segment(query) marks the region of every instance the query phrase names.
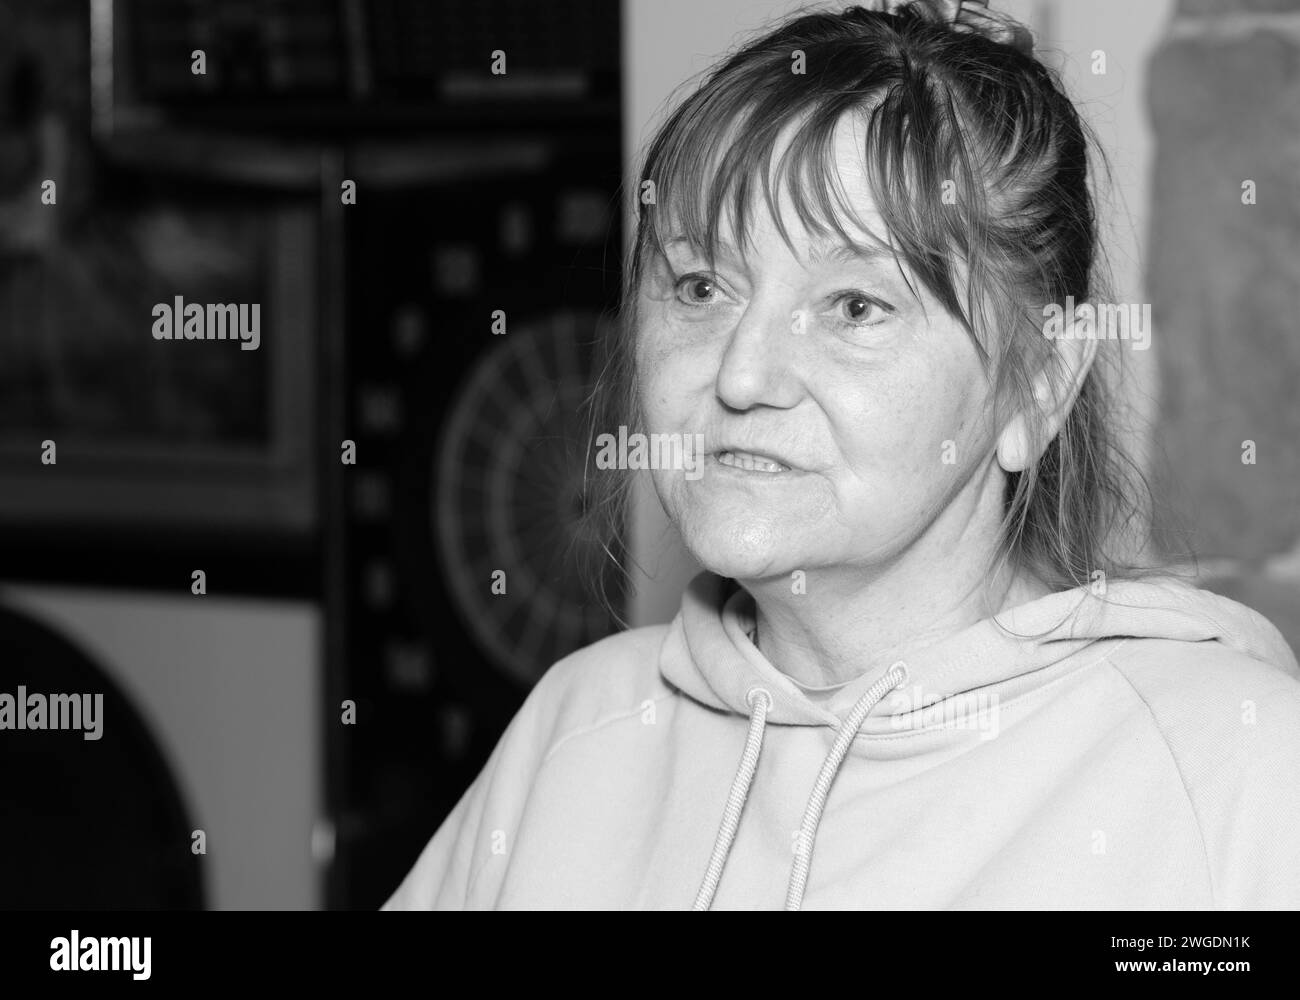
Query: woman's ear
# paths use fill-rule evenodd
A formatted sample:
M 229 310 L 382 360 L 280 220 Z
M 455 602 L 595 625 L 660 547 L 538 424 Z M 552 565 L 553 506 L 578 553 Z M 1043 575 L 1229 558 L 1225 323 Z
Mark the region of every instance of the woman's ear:
M 996 452 L 999 465 L 1008 473 L 1023 471 L 1030 463 L 1031 459 L 1033 435 L 1029 420 L 1024 412 L 1020 411 L 1013 416 L 999 436 Z
M 1059 432 L 1079 393 L 1096 356 L 1097 340 L 1092 336 L 1071 336 L 1073 324 L 1066 324 L 1064 335 L 1055 338 L 1046 361 L 1032 377 L 1032 403 L 1012 415 L 998 438 L 997 457 L 1000 466 L 1007 472 L 1022 472 L 1036 459 Z

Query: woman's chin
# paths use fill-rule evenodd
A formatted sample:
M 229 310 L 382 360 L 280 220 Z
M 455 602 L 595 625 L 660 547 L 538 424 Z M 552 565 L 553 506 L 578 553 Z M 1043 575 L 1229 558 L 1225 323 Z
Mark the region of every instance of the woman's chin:
M 799 561 L 789 544 L 791 540 L 788 532 L 783 539 L 777 532 L 765 531 L 762 526 L 753 524 L 729 530 L 711 530 L 685 536 L 688 549 L 704 568 L 718 575 L 743 580 L 752 580 L 787 574 L 799 567 Z

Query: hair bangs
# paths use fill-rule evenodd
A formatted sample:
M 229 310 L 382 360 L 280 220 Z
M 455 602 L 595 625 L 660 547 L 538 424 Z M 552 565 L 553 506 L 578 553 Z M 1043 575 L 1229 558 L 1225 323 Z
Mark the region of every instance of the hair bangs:
M 706 257 L 711 268 L 724 246 L 743 257 L 752 248 L 754 220 L 760 203 L 791 252 L 797 253 L 781 195 L 789 197 L 788 208 L 809 233 L 820 239 L 836 238 L 850 248 L 897 250 L 888 233 L 876 234 L 860 217 L 839 176 L 834 149 L 835 130 L 852 103 L 838 95 L 832 100 L 781 101 L 775 92 L 766 98 L 749 99 L 726 109 L 730 117 L 720 128 L 716 116 L 720 109 L 700 108 L 698 114 L 684 114 L 670 126 L 664 143 L 649 154 L 643 181 L 654 181 L 655 201 L 642 200 L 638 257 L 652 251 L 666 258 L 666 244 L 679 239 Z M 779 160 L 775 151 L 785 142 Z

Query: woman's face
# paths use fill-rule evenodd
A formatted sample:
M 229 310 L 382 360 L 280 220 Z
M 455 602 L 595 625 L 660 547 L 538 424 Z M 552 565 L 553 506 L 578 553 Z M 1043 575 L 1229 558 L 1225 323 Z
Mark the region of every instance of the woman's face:
M 701 477 L 676 468 L 654 470 L 655 489 L 689 549 L 705 567 L 725 576 L 751 580 L 828 567 L 877 566 L 904 554 L 939 522 L 953 543 L 994 492 L 980 473 L 993 467 L 994 434 L 985 417 L 988 382 L 968 333 L 913 279 L 917 302 L 891 256 L 857 259 L 835 253 L 835 245 L 816 242 L 786 200 L 780 207 L 797 254 L 786 245 L 759 199 L 752 246 L 745 260 L 724 248 L 709 274 L 707 256 L 681 242 L 668 245 L 668 265 L 652 262 L 640 292 L 636 352 L 645 429 L 648 433 L 702 435 L 706 460 Z M 885 233 L 858 164 L 861 146 L 854 129 L 840 127 L 836 143 L 840 179 L 862 218 L 875 234 Z

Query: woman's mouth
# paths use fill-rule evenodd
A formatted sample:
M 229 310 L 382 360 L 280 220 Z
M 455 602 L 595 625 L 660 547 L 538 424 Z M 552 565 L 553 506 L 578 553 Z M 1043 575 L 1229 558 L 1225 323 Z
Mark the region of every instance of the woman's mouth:
M 767 456 L 741 451 L 723 451 L 716 454 L 716 459 L 720 465 L 738 469 L 748 472 L 771 474 L 778 474 L 792 471 L 789 467 Z

